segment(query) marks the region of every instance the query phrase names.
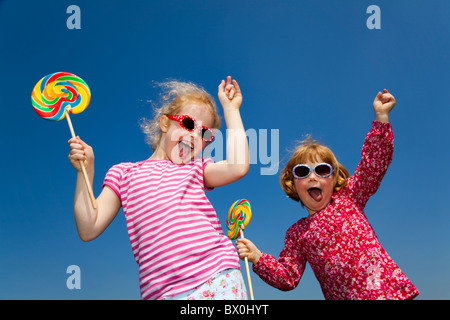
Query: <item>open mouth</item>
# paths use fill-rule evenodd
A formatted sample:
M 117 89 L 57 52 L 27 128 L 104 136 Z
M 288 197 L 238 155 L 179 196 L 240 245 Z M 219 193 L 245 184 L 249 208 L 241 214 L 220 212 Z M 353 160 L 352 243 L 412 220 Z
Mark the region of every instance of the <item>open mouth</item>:
M 178 142 L 179 156 L 181 158 L 182 158 L 190 156 L 193 152 L 194 148 L 192 143 L 185 141 L 181 140 Z
M 314 188 L 310 188 L 306 191 L 308 191 L 308 193 L 312 199 L 318 202 L 322 200 L 322 190 L 320 188 L 316 188 L 312 187 Z

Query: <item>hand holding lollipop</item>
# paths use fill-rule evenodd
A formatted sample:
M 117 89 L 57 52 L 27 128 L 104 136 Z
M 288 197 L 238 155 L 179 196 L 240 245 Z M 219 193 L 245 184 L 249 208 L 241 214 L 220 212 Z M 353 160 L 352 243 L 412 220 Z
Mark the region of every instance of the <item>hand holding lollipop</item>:
M 227 234 L 229 238 L 233 240 L 241 236 L 242 240 L 244 237 L 243 231 L 248 224 L 251 220 L 252 214 L 251 207 L 249 201 L 245 199 L 240 199 L 233 203 L 229 210 L 226 222 L 227 226 Z M 252 287 L 247 257 L 245 257 L 245 261 L 248 281 L 249 285 L 251 300 L 254 300 Z
M 78 114 L 85 110 L 89 104 L 90 100 L 90 90 L 85 81 L 73 74 L 65 72 L 57 72 L 43 77 L 35 86 L 31 95 L 31 102 L 34 109 L 39 116 L 48 120 L 58 121 L 66 117 L 72 137 L 76 137 L 70 118 L 69 113 Z M 80 160 L 81 167 L 89 194 L 94 209 L 96 209 L 95 199 L 86 171 L 83 161 Z

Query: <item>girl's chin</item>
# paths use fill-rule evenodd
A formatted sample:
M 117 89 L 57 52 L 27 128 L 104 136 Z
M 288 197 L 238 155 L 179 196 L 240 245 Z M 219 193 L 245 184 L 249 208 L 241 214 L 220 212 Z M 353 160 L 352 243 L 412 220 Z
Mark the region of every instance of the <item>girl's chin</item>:
M 169 158 L 173 163 L 178 164 L 180 165 L 185 164 L 191 161 L 193 157 L 192 155 L 192 151 L 188 148 L 184 147 L 183 145 L 177 144 L 172 150 L 172 151 Z
M 179 157 L 178 155 L 174 155 L 176 156 L 169 157 L 169 160 L 173 163 L 179 165 L 183 165 L 188 163 L 192 161 L 194 159 L 193 155 L 191 158 L 191 156 L 183 157 Z
M 171 154 L 167 157 L 175 164 L 182 165 L 191 162 L 195 157 L 200 155 L 202 152 L 202 150 L 199 150 L 195 151 L 194 149 L 190 149 L 185 147 L 181 144 L 177 144 L 172 150 Z
M 169 159 L 171 160 L 170 161 L 175 164 L 179 165 L 183 165 L 188 163 L 193 159 L 189 158 L 183 158 L 177 157 L 173 157 Z
M 315 204 L 307 203 L 303 202 L 310 215 L 314 215 L 313 214 L 326 208 L 329 203 L 330 203 L 331 199 L 330 197 L 330 199 L 327 203 L 327 201 L 323 201 L 322 203 L 313 203 Z

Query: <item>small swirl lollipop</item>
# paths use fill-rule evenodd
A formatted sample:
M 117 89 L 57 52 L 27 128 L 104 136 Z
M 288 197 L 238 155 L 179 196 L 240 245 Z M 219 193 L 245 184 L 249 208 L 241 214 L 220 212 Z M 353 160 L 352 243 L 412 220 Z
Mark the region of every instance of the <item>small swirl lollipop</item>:
M 248 224 L 251 220 L 252 216 L 252 211 L 251 206 L 248 200 L 244 199 L 240 199 L 233 203 L 229 210 L 226 221 L 227 227 L 227 234 L 229 238 L 233 240 L 241 236 L 242 240 L 244 237 L 243 231 Z M 245 262 L 251 300 L 255 300 L 254 299 L 251 281 L 247 257 L 244 257 Z
M 31 98 L 31 103 L 33 108 L 40 117 L 49 120 L 58 121 L 66 117 L 72 137 L 76 137 L 69 114 L 69 113 L 78 114 L 85 110 L 89 104 L 91 95 L 89 87 L 84 80 L 73 74 L 66 72 L 56 72 L 43 77 L 35 86 L 32 91 Z M 92 204 L 95 210 L 96 206 L 95 199 L 86 171 L 83 161 L 80 160 L 81 167 Z
M 241 230 L 244 230 L 245 228 L 251 220 L 252 215 L 251 208 L 249 201 L 245 199 L 240 199 L 233 203 L 229 210 L 226 222 L 227 226 L 227 234 L 229 238 L 233 240 L 238 238 L 241 234 Z

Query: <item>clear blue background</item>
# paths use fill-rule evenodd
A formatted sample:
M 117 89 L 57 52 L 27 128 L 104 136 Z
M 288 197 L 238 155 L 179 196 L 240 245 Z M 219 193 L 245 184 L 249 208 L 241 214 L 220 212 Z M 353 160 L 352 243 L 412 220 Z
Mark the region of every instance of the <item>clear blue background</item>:
M 1 143 L 0 226 L 0 299 L 139 299 L 138 270 L 131 251 L 122 211 L 99 239 L 85 243 L 78 238 L 73 217 L 73 196 L 76 175 L 67 158 L 70 134 L 66 121 L 52 122 L 40 119 L 31 107 L 30 94 L 37 80 L 50 73 L 67 70 L 81 77 L 91 86 L 92 102 L 83 113 L 72 117 L 76 133 L 93 146 L 96 157 L 94 191 L 98 196 L 106 170 L 118 162 L 144 160 L 152 154 L 137 123 L 143 117 L 151 117 L 150 101 L 158 97 L 152 82 L 172 78 L 192 81 L 203 86 L 216 97 L 219 81 L 230 74 L 239 81 L 244 97 L 241 112 L 246 129 L 279 129 L 280 170 L 287 161 L 287 151 L 308 133 L 331 148 L 351 173 L 359 161 L 362 144 L 373 119 L 372 101 L 378 91 L 387 88 L 396 96 L 397 104 L 390 117 L 395 136 L 394 160 L 378 192 L 367 204 L 366 213 L 385 249 L 421 292 L 420 299 L 450 299 L 449 213 L 447 204 L 450 196 L 449 167 L 450 35 L 450 2 L 446 0 L 420 1 L 330 1 L 267 1 L 263 0 L 199 1 L 188 0 L 130 1 L 17 1 L 0 1 L 0 139 Z M 276 256 L 282 250 L 286 228 L 308 213 L 300 205 L 287 198 L 279 186 L 279 175 L 260 175 L 263 166 L 258 159 L 247 176 L 238 182 L 207 193 L 223 223 L 230 205 L 239 198 L 248 198 L 253 206 L 253 219 L 245 234 L 264 251 Z M 323 299 L 319 284 L 308 266 L 297 289 L 283 293 L 267 285 L 252 272 L 255 299 Z M 68 30 L 66 8 L 73 3 L 81 8 L 81 30 Z M 374 3 L 381 8 L 381 30 L 368 30 L 366 8 Z M 78 265 L 81 269 L 81 290 L 69 290 L 66 286 L 68 265 Z

